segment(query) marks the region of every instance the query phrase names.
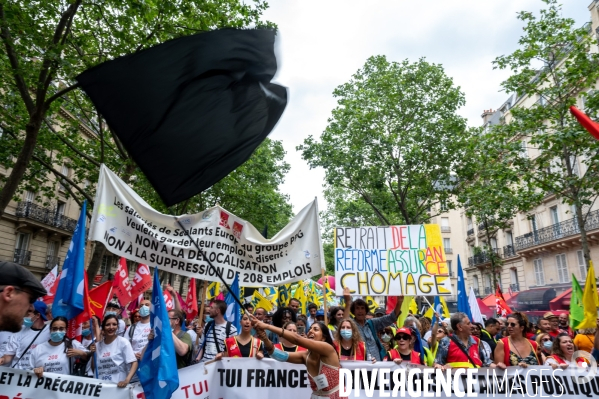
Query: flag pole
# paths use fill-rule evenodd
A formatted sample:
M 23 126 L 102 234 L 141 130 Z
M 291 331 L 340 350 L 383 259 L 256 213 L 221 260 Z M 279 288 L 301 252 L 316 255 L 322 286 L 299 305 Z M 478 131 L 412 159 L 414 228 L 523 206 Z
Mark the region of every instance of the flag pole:
M 201 301 L 198 321 L 202 327 L 203 329 L 204 327 L 204 318 L 205 304 L 207 291 L 208 281 L 204 279 L 202 288 Z M 199 343 L 200 336 L 196 334 L 196 340 L 195 344 L 196 348 Z
M 325 269 L 326 269 L 325 259 L 322 240 L 322 236 L 320 230 L 320 222 L 318 216 L 319 211 L 318 208 L 318 201 L 316 195 L 314 201 L 315 201 L 317 220 L 318 231 L 319 247 L 320 253 L 319 253 L 321 264 L 321 272 L 323 280 L 323 289 L 322 287 L 323 297 L 324 309 L 325 325 L 328 325 L 327 304 L 326 295 L 327 297 L 326 287 L 326 283 L 325 279 L 326 277 L 326 273 Z
M 324 315 L 325 325 L 329 326 L 328 325 L 328 312 L 327 295 L 326 282 L 327 284 L 326 278 L 327 278 L 325 270 L 325 268 L 321 268 L 321 272 L 323 280 L 323 285 L 322 287 L 323 297 Z
M 236 302 L 240 305 L 240 309 L 243 315 L 245 311 L 244 307 L 240 300 L 227 283 L 222 276 L 220 270 L 214 266 L 208 258 L 203 250 L 199 246 L 182 224 L 179 220 L 175 217 L 177 223 L 185 233 L 186 235 L 194 245 L 198 251 L 203 257 L 210 267 L 215 270 L 217 276 L 225 286 L 232 296 Z

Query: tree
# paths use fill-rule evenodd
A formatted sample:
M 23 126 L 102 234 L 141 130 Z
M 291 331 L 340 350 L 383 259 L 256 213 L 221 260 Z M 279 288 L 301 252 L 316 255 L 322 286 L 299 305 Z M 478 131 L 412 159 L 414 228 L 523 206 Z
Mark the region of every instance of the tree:
M 257 226 L 268 225 L 271 230 L 277 231 L 288 223 L 292 213 L 288 198 L 277 190 L 289 169 L 281 142 L 266 139 L 246 163 L 209 189 L 182 204 L 169 209 L 164 205 L 142 173 L 85 94 L 76 87 L 74 77 L 87 68 L 102 62 L 179 36 L 221 27 L 274 26 L 259 19 L 267 5 L 264 1 L 242 2 L 235 0 L 204 1 L 192 0 L 178 3 L 167 2 L 149 3 L 108 1 L 102 4 L 77 2 L 67 3 L 36 1 L 0 4 L 1 33 L 6 54 L 0 55 L 2 80 L 0 92 L 0 126 L 4 134 L 0 136 L 0 164 L 12 170 L 0 192 L 0 215 L 14 194 L 27 190 L 38 194 L 36 199 L 48 204 L 56 197 L 56 185 L 61 184 L 67 191 L 67 195 L 80 203 L 86 198 L 92 209 L 100 163 L 104 163 L 121 177 L 152 206 L 165 213 L 194 213 L 218 203 Z M 97 243 L 88 270 L 90 282 L 99 269 L 105 248 Z M 73 172 L 66 176 L 56 165 L 66 165 Z M 27 105 L 30 101 L 41 106 L 32 113 Z M 55 176 L 55 181 L 39 178 L 49 173 Z M 42 85 L 36 78 L 41 75 L 47 76 Z M 36 88 L 19 91 L 19 81 L 27 88 Z M 58 23 L 66 18 L 68 29 Z M 39 61 L 47 58 L 48 64 Z M 53 45 L 56 36 L 60 39 Z
M 475 133 L 471 135 L 471 140 L 467 143 L 464 160 L 456 171 L 459 181 L 460 188 L 457 192 L 457 201 L 465 210 L 466 215 L 479 223 L 479 231 L 484 231 L 485 241 L 481 253 L 474 256 L 483 256 L 484 262 L 489 261 L 493 287 L 497 286 L 502 260 L 498 252 L 491 244 L 492 238 L 496 238 L 499 230 L 510 228 L 514 217 L 519 212 L 525 212 L 542 199 L 542 194 L 533 187 L 525 183 L 520 177 L 518 170 L 512 167 L 510 160 L 495 130 L 492 126 L 489 130 L 473 129 Z
M 46 118 L 57 115 L 66 95 L 77 88 L 74 78 L 86 69 L 101 62 L 134 52 L 170 39 L 204 30 L 226 27 L 244 27 L 254 24 L 265 25 L 259 17 L 268 4 L 260 0 L 254 0 L 251 5 L 235 0 L 168 2 L 150 2 L 106 0 L 101 3 L 77 1 L 22 0 L 18 1 L 4 1 L 0 3 L 0 37 L 5 50 L 0 57 L 0 121 L 13 135 L 10 148 L 2 150 L 0 163 L 11 170 L 0 191 L 0 216 L 18 190 L 38 143 L 39 135 Z M 41 161 L 30 172 L 45 167 Z M 106 138 L 100 135 L 102 154 Z M 101 118 L 96 118 L 95 123 L 102 127 Z
M 445 74 L 441 66 L 429 63 L 422 59 L 414 63 L 408 61 L 390 62 L 383 56 L 376 56 L 368 59 L 363 68 L 356 73 L 349 82 L 337 87 L 334 92 L 339 104 L 333 111 L 327 127 L 319 140 L 310 135 L 298 148 L 311 167 L 323 167 L 326 173 L 325 196 L 330 205 L 325 225 L 372 225 L 417 224 L 427 221 L 433 216 L 429 212 L 434 204 L 441 203 L 449 207 L 453 206 L 452 195 L 454 188 L 452 170 L 462 158 L 464 144 L 469 137 L 464 118 L 457 115 L 457 111 L 464 103 L 464 95 Z
M 541 11 L 538 18 L 530 12 L 520 12 L 517 17 L 525 23 L 524 34 L 519 40 L 520 48 L 511 54 L 499 57 L 494 62 L 495 68 L 512 70 L 512 76 L 501 84 L 507 92 L 517 93 L 519 105 L 527 99 L 538 101 L 532 106 L 515 106 L 505 118 L 506 123 L 497 132 L 511 164 L 526 183 L 536 188 L 546 195 L 553 195 L 574 207 L 576 220 L 581 234 L 581 245 L 588 268 L 590 257 L 589 247 L 585 225 L 587 211 L 597 198 L 599 187 L 598 163 L 599 159 L 599 143 L 588 134 L 569 113 L 569 106 L 577 104 L 577 97 L 583 97 L 587 114 L 596 115 L 599 105 L 599 93 L 593 91 L 599 78 L 599 54 L 590 52 L 591 45 L 597 44 L 587 25 L 581 28 L 574 28 L 574 20 L 561 16 L 561 6 L 554 0 L 542 0 L 549 6 Z

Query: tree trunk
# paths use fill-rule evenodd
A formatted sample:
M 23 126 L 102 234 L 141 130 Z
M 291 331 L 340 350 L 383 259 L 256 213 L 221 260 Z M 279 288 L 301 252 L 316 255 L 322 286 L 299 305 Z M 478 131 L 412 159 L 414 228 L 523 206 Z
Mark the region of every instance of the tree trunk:
M 575 205 L 576 211 L 576 219 L 580 230 L 581 238 L 581 244 L 587 270 L 590 266 L 591 257 L 590 256 L 590 250 L 588 242 L 587 233 L 585 227 L 585 222 L 584 224 L 585 219 L 583 214 L 582 205 L 581 207 L 578 200 Z
M 106 247 L 100 242 L 96 242 L 96 244 L 93 252 L 92 257 L 87 270 L 88 286 L 92 288 L 94 279 L 100 269 L 103 257 L 106 251 Z
M 0 191 L 0 217 L 3 213 L 16 192 L 32 157 L 34 151 L 41 126 L 43 114 L 43 111 L 36 110 L 36 112 L 31 116 L 26 128 L 26 134 L 24 143 L 10 174 L 7 179 L 5 184 Z

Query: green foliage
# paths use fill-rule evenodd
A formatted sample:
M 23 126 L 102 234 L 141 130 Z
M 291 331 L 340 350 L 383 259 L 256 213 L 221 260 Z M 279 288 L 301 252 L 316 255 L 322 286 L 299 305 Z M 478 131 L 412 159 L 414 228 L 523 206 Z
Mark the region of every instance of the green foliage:
M 422 59 L 414 63 L 408 61 L 390 62 L 383 56 L 370 57 L 363 68 L 356 73 L 349 82 L 337 87 L 333 93 L 339 104 L 333 111 L 328 125 L 319 140 L 310 135 L 298 148 L 311 167 L 322 167 L 326 170 L 325 195 L 330 207 L 324 223 L 329 229 L 336 225 L 353 226 L 368 225 L 415 224 L 425 222 L 430 218 L 429 209 L 436 203 L 443 202 L 452 207 L 451 196 L 454 188 L 452 170 L 463 157 L 463 148 L 469 134 L 465 127 L 465 120 L 455 112 L 464 104 L 464 95 L 445 74 L 441 66 L 429 63 Z
M 62 165 L 70 167 L 69 182 L 62 180 L 67 188 L 66 197 L 72 196 L 79 202 L 86 198 L 92 201 L 101 161 L 113 170 L 154 207 L 164 212 L 195 212 L 218 203 L 261 228 L 267 223 L 270 231 L 277 231 L 288 222 L 292 210 L 287 197 L 277 190 L 289 168 L 284 161 L 284 151 L 280 142 L 267 140 L 258 148 L 249 161 L 200 195 L 173 209 L 166 208 L 144 176 L 116 139 L 84 93 L 75 89 L 52 100 L 53 95 L 75 83 L 75 76 L 92 66 L 178 37 L 202 31 L 226 27 L 275 26 L 271 23 L 261 21 L 261 15 L 268 5 L 262 0 L 241 1 L 237 0 L 131 1 L 107 1 L 95 2 L 26 0 L 4 2 L 0 5 L 4 50 L 0 55 L 0 125 L 5 132 L 0 139 L 0 164 L 12 169 L 19 154 L 33 146 L 32 159 L 28 164 L 14 197 L 26 190 L 36 193 L 38 201 L 50 207 L 58 196 L 57 187 Z M 26 129 L 34 121 L 41 123 L 37 133 L 31 136 Z M 28 104 L 48 103 L 37 115 Z M 55 180 L 46 179 L 50 170 Z M 23 94 L 19 82 L 27 89 Z M 33 143 L 25 140 L 33 136 Z
M 518 18 L 525 23 L 524 34 L 519 42 L 521 48 L 509 55 L 498 57 L 494 63 L 496 68 L 512 70 L 512 76 L 501 85 L 507 92 L 519 94 L 518 101 L 537 100 L 533 106 L 517 106 L 511 109 L 505 124 L 496 131 L 497 139 L 504 151 L 504 156 L 524 182 L 545 195 L 554 194 L 568 204 L 577 206 L 576 216 L 580 226 L 584 226 L 583 207 L 589 207 L 596 199 L 599 192 L 599 176 L 597 169 L 599 158 L 599 143 L 589 135 L 569 113 L 569 106 L 577 104 L 577 97 L 583 97 L 587 115 L 596 115 L 599 108 L 599 94 L 593 91 L 599 78 L 599 54 L 590 52 L 591 46 L 597 42 L 588 25 L 576 29 L 572 19 L 562 17 L 561 8 L 555 0 L 543 0 L 548 6 L 540 12 L 539 18 L 530 12 L 520 12 Z M 582 234 L 582 246 L 587 260 L 589 255 L 584 228 Z M 522 151 L 523 142 L 526 146 L 527 156 Z

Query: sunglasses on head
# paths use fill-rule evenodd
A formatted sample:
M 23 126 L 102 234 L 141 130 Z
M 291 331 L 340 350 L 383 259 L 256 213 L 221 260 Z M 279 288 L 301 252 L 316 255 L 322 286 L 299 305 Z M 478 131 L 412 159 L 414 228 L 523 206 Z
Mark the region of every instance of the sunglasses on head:
M 402 340 L 409 341 L 411 338 L 411 336 L 403 334 L 396 336 L 397 341 L 398 340 Z

